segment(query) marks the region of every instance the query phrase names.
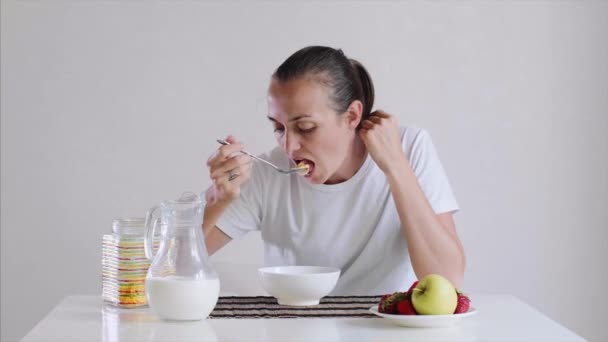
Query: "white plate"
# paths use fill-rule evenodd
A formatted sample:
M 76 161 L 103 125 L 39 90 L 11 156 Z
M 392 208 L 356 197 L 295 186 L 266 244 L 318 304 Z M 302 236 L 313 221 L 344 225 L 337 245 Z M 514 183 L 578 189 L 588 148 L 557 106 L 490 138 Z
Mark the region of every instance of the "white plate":
M 465 319 L 477 314 L 477 310 L 473 307 L 469 308 L 468 312 L 460 314 L 444 315 L 401 315 L 387 314 L 378 312 L 378 305 L 370 307 L 369 311 L 378 316 L 388 319 L 390 322 L 400 326 L 421 328 L 444 327 L 450 326 L 460 321 L 460 320 Z

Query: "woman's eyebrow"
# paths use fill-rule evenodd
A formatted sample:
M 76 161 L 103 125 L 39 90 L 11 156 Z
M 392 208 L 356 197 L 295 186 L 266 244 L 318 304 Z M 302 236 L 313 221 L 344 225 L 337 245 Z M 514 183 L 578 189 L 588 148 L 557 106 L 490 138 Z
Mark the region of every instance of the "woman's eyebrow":
M 301 114 L 303 115 L 299 115 L 293 118 L 289 119 L 289 122 L 291 122 L 299 120 L 305 118 L 311 117 L 310 115 L 306 114 Z
M 307 114 L 302 114 L 288 120 L 288 122 L 291 122 L 299 120 L 304 118 L 308 118 L 312 116 Z M 267 116 L 268 119 L 273 122 L 278 123 L 279 123 L 277 120 L 270 116 Z

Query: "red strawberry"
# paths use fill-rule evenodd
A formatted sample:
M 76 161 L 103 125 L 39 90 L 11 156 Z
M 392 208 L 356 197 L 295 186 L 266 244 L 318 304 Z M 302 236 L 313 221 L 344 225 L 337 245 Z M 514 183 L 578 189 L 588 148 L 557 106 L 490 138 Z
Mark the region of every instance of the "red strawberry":
M 468 311 L 470 304 L 470 299 L 465 295 L 458 292 L 457 302 L 457 306 L 455 310 L 454 314 L 466 313 Z
M 406 298 L 406 292 L 395 292 L 394 294 L 388 295 L 383 296 L 379 305 L 378 311 L 382 313 L 393 314 L 397 314 L 397 303 Z
M 406 298 L 401 301 L 397 303 L 397 313 L 400 315 L 415 315 L 417 314 L 409 298 Z
M 406 293 L 406 298 L 410 299 L 413 292 L 413 289 L 417 286 L 418 282 L 419 281 L 415 281 L 410 287 Z
M 382 296 L 378 305 L 378 312 L 384 313 L 384 309 L 386 301 L 391 295 L 390 294 L 386 294 Z
M 412 290 L 417 286 L 418 282 L 419 281 L 415 281 L 410 287 L 407 292 L 411 294 Z

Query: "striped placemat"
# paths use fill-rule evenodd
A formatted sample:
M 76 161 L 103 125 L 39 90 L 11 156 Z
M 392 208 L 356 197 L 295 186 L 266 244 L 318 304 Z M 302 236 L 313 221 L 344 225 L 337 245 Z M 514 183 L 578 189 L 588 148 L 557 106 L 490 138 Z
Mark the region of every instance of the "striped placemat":
M 371 306 L 378 304 L 381 296 L 329 296 L 322 298 L 319 305 L 311 306 L 302 306 L 298 307 L 279 305 L 274 297 L 264 296 L 238 297 L 229 296 L 225 297 L 219 297 L 218 301 L 214 309 L 209 316 L 210 319 L 219 318 L 308 318 L 341 317 L 351 317 L 374 318 L 378 317 L 368 311 Z

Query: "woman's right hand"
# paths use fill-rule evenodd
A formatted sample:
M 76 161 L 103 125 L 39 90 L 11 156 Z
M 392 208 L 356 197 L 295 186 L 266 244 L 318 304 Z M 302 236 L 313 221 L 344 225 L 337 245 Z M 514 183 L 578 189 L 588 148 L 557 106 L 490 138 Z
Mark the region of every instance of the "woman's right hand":
M 213 183 L 206 193 L 206 201 L 210 204 L 216 204 L 227 205 L 238 199 L 240 195 L 241 185 L 248 181 L 251 175 L 252 160 L 250 156 L 238 152 L 244 149 L 244 146 L 240 143 L 233 136 L 229 136 L 225 139 L 230 145 L 221 145 L 210 157 L 207 162 L 210 177 Z

